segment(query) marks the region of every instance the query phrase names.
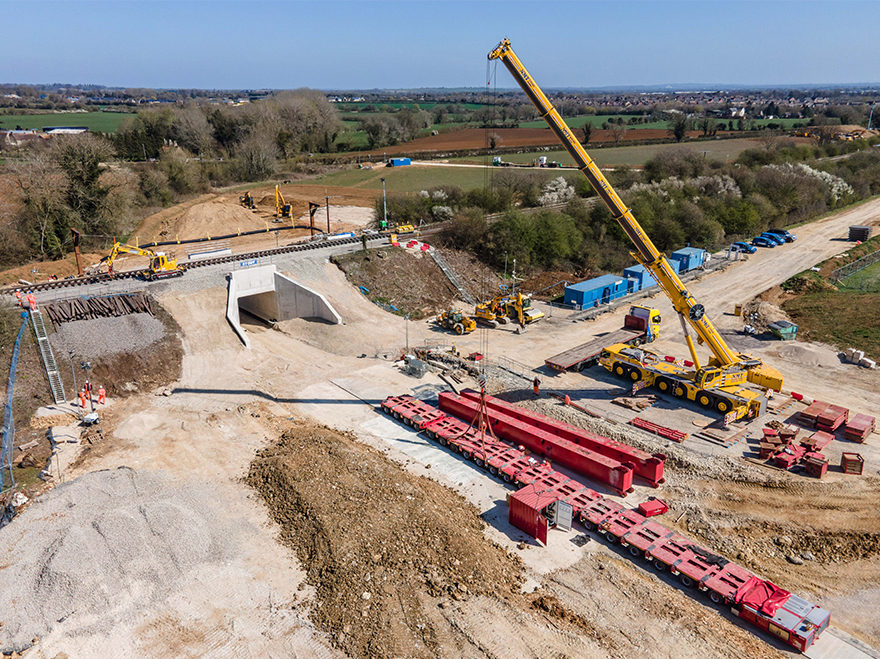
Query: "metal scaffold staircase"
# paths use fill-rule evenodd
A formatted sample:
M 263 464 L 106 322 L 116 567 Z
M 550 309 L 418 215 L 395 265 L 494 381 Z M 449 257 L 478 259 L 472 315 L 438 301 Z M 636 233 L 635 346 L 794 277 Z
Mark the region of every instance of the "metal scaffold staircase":
M 453 271 L 451 267 L 441 255 L 433 248 L 427 251 L 438 266 L 448 279 L 458 291 L 461 296 L 461 299 L 470 304 L 476 304 L 476 302 L 469 292 L 464 287 Z
M 46 370 L 51 390 L 55 403 L 58 404 L 66 402 L 66 398 L 61 377 L 57 365 L 48 337 L 42 315 L 40 311 L 38 309 L 30 311 L 30 316 L 42 359 Z

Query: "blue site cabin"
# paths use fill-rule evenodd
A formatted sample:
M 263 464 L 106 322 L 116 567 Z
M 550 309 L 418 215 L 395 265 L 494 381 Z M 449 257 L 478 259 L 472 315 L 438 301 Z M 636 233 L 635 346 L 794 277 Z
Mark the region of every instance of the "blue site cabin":
M 679 272 L 687 272 L 703 265 L 706 259 L 706 250 L 692 247 L 686 247 L 675 251 L 669 257 L 670 262 L 675 261 L 680 263 Z
M 646 289 L 657 285 L 657 282 L 642 264 L 638 264 L 624 269 L 624 277 L 628 279 L 629 291 L 631 293 Z M 669 264 L 676 273 L 680 272 L 680 261 L 670 259 Z
M 392 158 L 388 160 L 387 166 L 391 167 L 406 166 L 411 165 L 411 159 L 407 157 L 400 157 L 398 158 Z
M 602 304 L 621 297 L 629 292 L 627 279 L 621 276 L 608 274 L 573 284 L 565 287 L 564 304 L 584 308 L 595 306 L 597 303 Z

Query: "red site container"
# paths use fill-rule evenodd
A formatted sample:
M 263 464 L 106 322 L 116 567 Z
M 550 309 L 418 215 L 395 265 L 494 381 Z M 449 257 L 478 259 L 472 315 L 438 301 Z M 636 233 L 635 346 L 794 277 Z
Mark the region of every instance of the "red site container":
M 608 485 L 623 496 L 632 490 L 632 482 L 633 470 L 631 465 L 623 465 L 619 462 L 523 422 L 499 411 L 489 408 L 486 413 L 496 435 L 518 444 L 583 474 Z M 466 421 L 471 421 L 479 415 L 480 403 L 448 392 L 440 392 L 439 397 L 440 407 L 443 411 L 453 414 Z
M 567 424 L 538 413 L 530 411 L 492 396 L 485 396 L 487 408 L 499 411 L 523 422 L 562 438 L 566 439 L 595 452 L 618 461 L 622 464 L 632 463 L 634 474 L 643 478 L 655 487 L 664 482 L 663 471 L 666 457 L 663 453 L 652 454 L 594 433 Z M 461 392 L 462 396 L 474 401 L 480 401 L 480 392 L 467 389 Z
M 668 505 L 663 501 L 654 497 L 650 497 L 648 501 L 643 502 L 638 505 L 638 511 L 646 517 L 650 517 L 666 513 L 669 509 Z

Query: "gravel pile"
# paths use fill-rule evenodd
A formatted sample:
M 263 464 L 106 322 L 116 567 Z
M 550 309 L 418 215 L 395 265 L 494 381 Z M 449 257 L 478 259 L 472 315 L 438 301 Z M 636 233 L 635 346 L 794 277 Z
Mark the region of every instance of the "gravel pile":
M 237 531 L 217 519 L 215 493 L 190 484 L 182 485 L 155 473 L 139 472 L 124 467 L 87 474 L 53 489 L 30 506 L 0 532 L 0 596 L 0 652 L 22 651 L 30 646 L 35 636 L 41 637 L 61 622 L 70 631 L 110 632 L 116 622 L 137 617 L 146 603 L 160 601 L 172 595 L 180 579 L 205 564 L 229 561 L 233 555 L 231 542 Z
M 92 358 L 140 350 L 162 339 L 165 335 L 165 327 L 161 321 L 147 313 L 137 313 L 124 316 L 75 321 L 60 324 L 50 340 L 55 351 L 65 357 L 70 350 L 80 357 Z

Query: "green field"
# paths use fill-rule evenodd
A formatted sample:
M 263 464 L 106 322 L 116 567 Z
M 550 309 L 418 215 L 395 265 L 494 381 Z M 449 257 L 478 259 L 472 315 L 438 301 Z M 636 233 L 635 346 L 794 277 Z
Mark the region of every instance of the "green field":
M 840 290 L 867 292 L 880 293 L 880 262 L 877 262 L 845 278 L 840 282 L 839 286 Z
M 126 118 L 137 116 L 133 113 L 125 113 L 94 111 L 81 113 L 50 113 L 23 115 L 19 114 L 0 114 L 0 128 L 7 129 L 14 129 L 19 126 L 23 129 L 41 129 L 47 126 L 87 126 L 91 131 L 108 133 L 115 132 Z
M 412 193 L 445 185 L 453 185 L 468 190 L 484 186 L 498 169 L 431 166 L 432 167 L 408 167 L 390 168 L 379 166 L 372 170 L 347 170 L 325 175 L 317 178 L 300 180 L 295 183 L 305 185 L 347 186 L 375 190 L 382 190 L 381 178 L 385 177 L 387 193 Z M 558 177 L 566 172 L 556 169 L 530 170 L 529 174 L 544 174 L 548 179 Z
M 564 117 L 565 122 L 572 128 L 582 128 L 586 123 L 590 123 L 594 129 L 600 129 L 605 122 L 622 117 L 626 121 L 633 117 L 641 117 L 641 115 L 580 115 L 571 117 Z M 631 125 L 626 124 L 627 129 L 665 129 L 669 128 L 669 122 L 664 120 L 645 123 L 640 123 Z M 548 124 L 543 120 L 520 122 L 519 127 L 524 128 L 543 128 Z
M 376 108 L 380 111 L 387 110 L 398 110 L 404 108 L 413 108 L 417 106 L 423 110 L 429 110 L 437 106 L 444 106 L 451 105 L 464 108 L 470 110 L 478 109 L 489 104 L 469 103 L 443 102 L 340 102 L 332 104 L 341 112 L 357 112 L 362 110 L 368 106 L 372 106 Z
M 670 143 L 614 147 L 591 148 L 589 143 L 586 147 L 591 157 L 602 167 L 619 167 L 623 166 L 640 167 L 661 151 L 672 149 L 687 149 L 701 154 L 705 153 L 706 157 L 732 162 L 743 150 L 760 147 L 760 143 L 757 139 L 745 138 L 735 138 L 720 140 L 690 141 L 679 144 Z M 540 156 L 546 156 L 548 160 L 573 165 L 573 161 L 567 152 L 562 150 L 554 150 L 501 155 L 504 161 L 519 163 L 531 163 Z M 471 156 L 449 159 L 455 162 L 485 163 L 485 158 Z

